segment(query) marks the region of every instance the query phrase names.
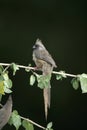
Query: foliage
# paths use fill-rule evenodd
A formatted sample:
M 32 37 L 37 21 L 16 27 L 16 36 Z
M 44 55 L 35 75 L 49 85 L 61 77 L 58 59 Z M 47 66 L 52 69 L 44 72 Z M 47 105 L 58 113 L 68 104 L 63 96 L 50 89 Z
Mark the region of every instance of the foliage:
M 37 85 L 40 89 L 44 89 L 47 85 L 48 87 L 49 82 L 51 79 L 51 75 L 47 75 L 45 76 L 37 74 L 34 70 L 35 69 L 30 68 L 30 66 L 28 67 L 21 66 L 14 63 L 10 64 L 6 67 L 0 66 L 0 101 L 3 94 L 4 96 L 7 93 L 12 93 L 12 81 L 9 76 L 9 72 L 8 69 L 11 68 L 13 72 L 13 76 L 15 76 L 17 70 L 19 70 L 19 68 L 25 68 L 25 71 L 29 73 L 33 72 L 31 73 L 33 74 L 31 74 L 29 79 L 29 83 L 32 87 L 37 81 Z M 73 77 L 71 81 L 71 83 L 74 89 L 76 90 L 80 87 L 81 87 L 82 93 L 87 93 L 87 74 L 84 73 L 82 74 L 77 75 L 67 74 L 63 71 L 59 71 L 61 72 L 54 72 L 54 73 L 56 76 L 56 80 L 62 80 L 63 78 L 67 78 L 68 76 Z M 22 118 L 18 113 L 15 109 L 12 113 L 11 117 L 10 118 L 9 123 L 10 125 L 14 125 L 16 129 L 17 130 L 18 130 L 21 125 L 25 130 L 34 130 L 34 125 L 37 125 L 39 128 L 39 125 L 35 124 L 37 123 L 30 122 L 30 120 L 25 119 L 27 118 Z M 53 130 L 52 127 L 53 125 L 51 121 L 49 124 L 48 122 L 46 129 L 45 127 L 41 127 L 41 125 L 40 127 L 45 130 Z
M 12 82 L 10 78 L 9 77 L 7 70 L 6 72 L 2 73 L 4 72 L 1 72 L 0 79 L 0 94 L 4 95 L 6 93 L 11 93 L 12 91 L 11 90 L 12 86 Z
M 32 124 L 25 120 L 23 120 L 22 122 L 22 126 L 26 129 L 24 130 L 34 130 L 34 128 L 33 124 Z
M 87 74 L 84 73 L 80 75 L 77 75 L 77 77 L 72 79 L 72 80 L 71 82 L 73 87 L 76 91 L 79 87 L 79 83 L 80 84 L 82 92 L 83 93 L 87 93 Z
M 46 130 L 54 130 L 52 129 L 53 123 L 51 122 L 47 124 L 47 126 Z
M 73 78 L 71 81 L 71 83 L 74 89 L 77 90 L 79 87 L 79 79 L 77 78 Z
M 17 70 L 19 70 L 19 68 L 17 64 L 13 63 L 12 62 L 11 67 L 13 71 L 13 75 L 15 75 Z
M 18 130 L 21 125 L 21 120 L 20 116 L 19 116 L 17 111 L 15 109 L 12 113 L 11 117 L 10 118 L 9 123 L 10 125 L 14 125 L 16 129 L 17 130 Z
M 58 80 L 62 80 L 63 78 L 67 78 L 65 71 L 60 71 L 61 74 L 56 74 L 56 79 Z

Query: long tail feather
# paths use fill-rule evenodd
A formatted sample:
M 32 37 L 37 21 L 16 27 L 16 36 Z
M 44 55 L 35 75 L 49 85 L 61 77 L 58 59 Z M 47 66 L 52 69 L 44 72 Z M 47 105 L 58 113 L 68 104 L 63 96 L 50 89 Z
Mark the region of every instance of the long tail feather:
M 44 102 L 45 115 L 46 120 L 47 120 L 48 112 L 48 108 L 50 108 L 50 101 L 51 95 L 50 94 L 51 88 L 46 88 L 43 90 Z

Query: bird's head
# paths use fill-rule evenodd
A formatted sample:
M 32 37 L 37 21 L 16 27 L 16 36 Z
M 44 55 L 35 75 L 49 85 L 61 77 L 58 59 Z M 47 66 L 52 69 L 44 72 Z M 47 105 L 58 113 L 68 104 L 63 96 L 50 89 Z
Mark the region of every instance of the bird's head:
M 46 49 L 42 43 L 43 42 L 39 39 L 37 39 L 34 46 L 33 45 L 33 50 L 37 50 L 35 49 L 41 50 L 45 50 Z

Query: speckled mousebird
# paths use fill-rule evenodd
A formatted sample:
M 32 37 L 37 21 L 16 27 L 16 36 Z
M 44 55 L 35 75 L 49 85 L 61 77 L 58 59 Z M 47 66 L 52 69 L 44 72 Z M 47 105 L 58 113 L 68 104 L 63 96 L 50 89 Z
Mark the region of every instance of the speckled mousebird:
M 40 39 L 37 39 L 34 46 L 33 47 L 33 59 L 35 63 L 37 68 L 39 69 L 37 70 L 41 70 L 44 76 L 49 75 L 51 75 L 52 72 L 54 67 L 57 67 L 55 62 L 52 57 L 47 50 Z M 45 117 L 47 121 L 48 109 L 49 107 L 50 109 L 50 100 L 51 96 L 49 95 L 51 95 L 50 88 L 51 90 L 50 80 L 47 88 L 46 86 L 43 90 L 44 101 L 45 111 Z

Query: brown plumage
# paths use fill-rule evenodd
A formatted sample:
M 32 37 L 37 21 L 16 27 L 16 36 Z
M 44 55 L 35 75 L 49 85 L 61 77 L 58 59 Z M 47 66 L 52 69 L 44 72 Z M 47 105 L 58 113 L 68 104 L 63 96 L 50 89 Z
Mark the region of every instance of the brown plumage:
M 38 69 L 41 70 L 44 76 L 49 75 L 51 75 L 52 71 L 54 67 L 57 67 L 55 62 L 52 57 L 46 49 L 44 45 L 42 44 L 41 40 L 37 39 L 35 45 L 33 47 L 33 59 Z M 45 118 L 47 119 L 48 112 L 48 108 L 50 108 L 50 97 L 51 99 L 50 92 L 51 94 L 50 90 L 51 92 L 50 88 L 51 90 L 50 80 L 47 88 L 46 86 L 43 90 L 44 101 L 45 111 Z
M 0 130 L 6 125 L 11 115 L 12 109 L 12 97 L 10 95 L 6 103 L 0 110 Z

